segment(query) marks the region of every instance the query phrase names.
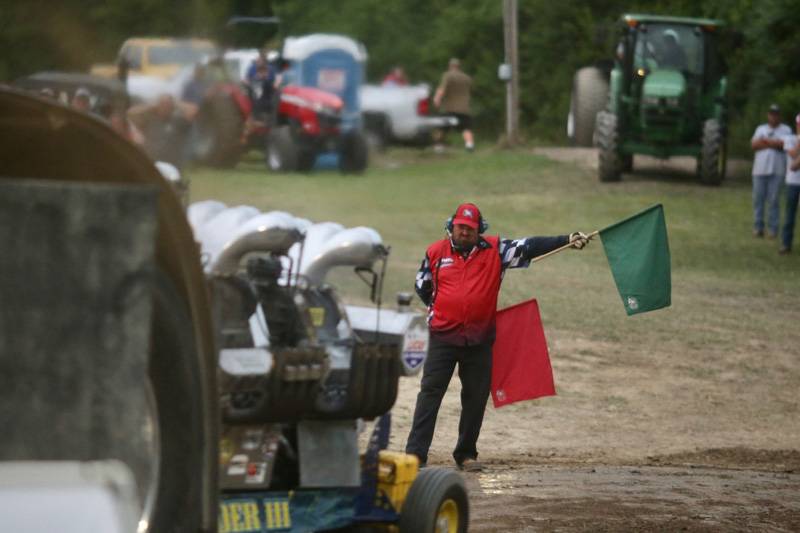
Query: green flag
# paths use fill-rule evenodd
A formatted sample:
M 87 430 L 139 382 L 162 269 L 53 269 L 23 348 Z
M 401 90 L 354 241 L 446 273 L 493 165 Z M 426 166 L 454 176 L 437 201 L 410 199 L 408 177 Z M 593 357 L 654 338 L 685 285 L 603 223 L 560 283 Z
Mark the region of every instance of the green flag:
M 637 314 L 669 306 L 671 302 L 671 280 L 670 257 L 665 220 L 662 205 L 658 204 L 626 219 L 599 231 L 614 279 L 628 315 Z

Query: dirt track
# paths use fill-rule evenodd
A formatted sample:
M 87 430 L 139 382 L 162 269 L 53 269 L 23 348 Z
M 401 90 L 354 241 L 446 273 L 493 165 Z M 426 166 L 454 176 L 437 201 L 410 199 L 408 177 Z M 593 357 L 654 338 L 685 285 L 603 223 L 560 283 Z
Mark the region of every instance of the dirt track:
M 684 346 L 679 339 L 664 345 L 647 347 L 647 356 L 618 342 L 583 339 L 570 332 L 550 330 L 548 336 L 559 396 L 497 409 L 488 407 L 479 447 L 486 468 L 483 473 L 466 475 L 472 509 L 470 531 L 800 531 L 800 444 L 798 350 L 792 338 L 760 340 L 767 333 L 754 329 L 748 344 L 733 352 L 722 348 Z M 450 451 L 456 440 L 459 406 L 459 381 L 454 378 L 441 408 L 429 462 L 436 466 L 452 467 Z M 419 380 L 403 380 L 394 413 L 393 448 L 402 448 L 408 431 Z M 635 172 L 625 180 L 658 179 L 659 174 L 692 174 L 693 160 L 663 161 L 636 157 Z M 591 168 L 597 161 L 592 149 L 549 148 L 535 150 L 539 154 Z M 729 170 L 743 181 L 749 170 L 745 161 L 733 161 Z M 765 355 L 754 367 L 751 357 L 754 349 Z M 559 383 L 558 375 L 569 377 Z

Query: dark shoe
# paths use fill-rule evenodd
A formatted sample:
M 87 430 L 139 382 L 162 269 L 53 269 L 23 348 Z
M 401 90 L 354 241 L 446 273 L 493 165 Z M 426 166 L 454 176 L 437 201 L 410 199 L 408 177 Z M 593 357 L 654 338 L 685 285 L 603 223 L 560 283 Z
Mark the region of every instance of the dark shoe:
M 477 459 L 471 459 L 467 458 L 469 459 L 465 459 L 460 463 L 458 463 L 458 468 L 463 471 L 468 472 L 478 472 L 483 471 L 484 467 Z
M 777 233 L 769 232 L 767 235 L 767 239 L 771 240 L 775 240 L 777 237 Z
M 791 248 L 785 246 L 781 246 L 778 252 L 781 255 L 786 255 L 790 253 L 791 252 Z
M 753 230 L 753 236 L 756 238 L 763 238 L 764 234 L 763 230 Z

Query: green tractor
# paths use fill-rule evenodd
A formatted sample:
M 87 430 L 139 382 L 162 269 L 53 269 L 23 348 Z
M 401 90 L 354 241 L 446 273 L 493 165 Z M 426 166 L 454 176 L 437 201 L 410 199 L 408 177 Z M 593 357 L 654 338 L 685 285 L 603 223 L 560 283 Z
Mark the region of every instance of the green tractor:
M 623 28 L 621 38 L 616 48 L 613 67 L 593 66 L 578 70 L 574 78 L 567 134 L 579 145 L 595 144 L 599 149 L 599 179 L 604 182 L 619 181 L 622 173 L 632 171 L 634 154 L 643 154 L 665 159 L 674 156 L 692 156 L 697 158 L 697 175 L 702 184 L 719 185 L 725 177 L 726 167 L 727 109 L 726 101 L 727 83 L 725 62 L 718 51 L 718 34 L 722 23 L 718 20 L 647 15 L 627 14 L 622 17 Z

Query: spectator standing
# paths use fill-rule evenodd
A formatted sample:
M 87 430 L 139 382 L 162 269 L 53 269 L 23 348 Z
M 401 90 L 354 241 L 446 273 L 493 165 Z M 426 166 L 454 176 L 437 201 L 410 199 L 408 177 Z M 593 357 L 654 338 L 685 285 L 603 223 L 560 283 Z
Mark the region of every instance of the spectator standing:
M 783 148 L 783 138 L 792 135 L 791 129 L 784 124 L 780 124 L 780 107 L 776 104 L 772 104 L 769 108 L 767 115 L 767 123 L 757 127 L 751 140 L 751 146 L 755 153 L 752 175 L 753 183 L 753 190 L 752 197 L 754 214 L 753 235 L 757 237 L 764 237 L 764 208 L 766 202 L 767 212 L 767 223 L 768 237 L 773 239 L 777 236 L 779 221 L 779 206 L 778 201 L 781 182 L 784 178 L 786 170 L 786 158 Z
M 197 64 L 194 68 L 192 77 L 184 86 L 182 90 L 181 99 L 183 102 L 191 105 L 194 112 L 191 114 L 196 115 L 209 89 L 210 85 L 207 79 L 206 70 L 202 64 Z
M 668 29 L 663 32 L 662 37 L 663 48 L 661 55 L 660 68 L 669 68 L 683 71 L 688 68 L 688 60 L 686 54 L 681 45 L 678 33 L 673 29 Z
M 795 118 L 796 135 L 789 136 L 784 139 L 784 149 L 787 155 L 786 190 L 785 218 L 781 236 L 782 242 L 778 252 L 781 254 L 787 254 L 791 251 L 798 205 L 798 201 L 800 201 L 800 113 Z
M 474 140 L 471 125 L 470 103 L 472 79 L 460 69 L 460 61 L 456 58 L 450 58 L 448 69 L 442 76 L 441 81 L 434 95 L 434 104 L 457 121 L 456 127 L 462 134 L 466 150 L 474 151 Z
M 390 87 L 393 86 L 404 86 L 408 85 L 408 80 L 405 73 L 403 68 L 399 66 L 395 66 L 384 78 L 382 81 L 382 86 Z
M 259 67 L 267 66 L 267 58 L 265 54 L 264 50 L 259 50 L 257 58 L 251 62 L 246 72 L 244 82 L 248 85 L 252 85 L 256 83 L 259 77 Z

